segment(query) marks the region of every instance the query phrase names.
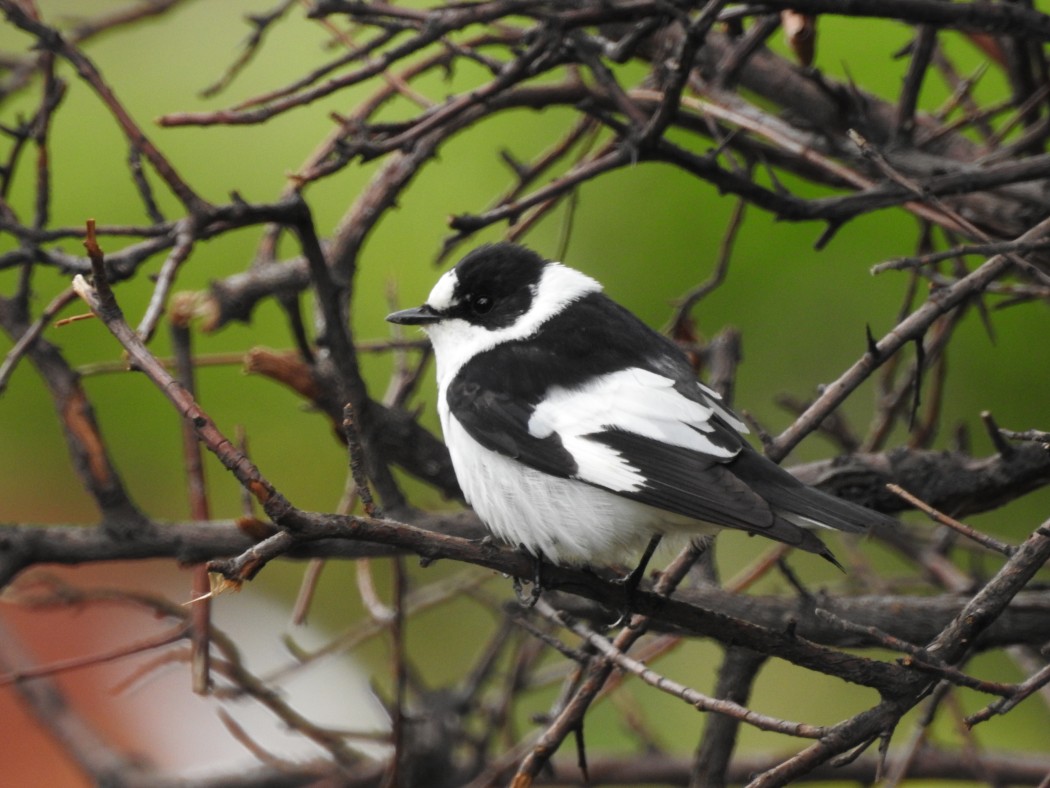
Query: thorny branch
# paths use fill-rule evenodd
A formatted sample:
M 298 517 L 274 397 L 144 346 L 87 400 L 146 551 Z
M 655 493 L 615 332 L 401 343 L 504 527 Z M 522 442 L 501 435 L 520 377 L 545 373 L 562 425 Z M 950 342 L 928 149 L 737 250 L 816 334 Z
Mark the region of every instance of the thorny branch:
M 221 97 L 266 51 L 277 28 L 316 24 L 336 48 L 323 64 L 219 111 L 168 111 L 161 127 L 238 127 L 311 111 L 322 98 L 357 96 L 280 194 L 269 201 L 207 201 L 90 56 L 88 44 L 101 33 L 131 35 L 140 19 L 179 13 L 180 0 L 140 3 L 63 27 L 29 2 L 0 0 L 0 12 L 31 42 L 23 52 L 3 53 L 0 98 L 39 93 L 33 112 L 0 119 L 0 232 L 11 241 L 0 256 L 0 326 L 11 342 L 0 365 L 0 394 L 30 366 L 44 379 L 76 476 L 98 511 L 94 526 L 0 525 L 0 585 L 19 590 L 38 565 L 160 558 L 201 565 L 239 585 L 279 558 L 442 558 L 530 580 L 534 563 L 513 549 L 489 543 L 473 514 L 421 511 L 395 468 L 458 500 L 460 492 L 444 445 L 405 407 L 426 369 L 429 351 L 414 339 L 363 340 L 354 334 L 358 269 L 378 264 L 366 243 L 448 143 L 516 110 L 558 110 L 567 122 L 536 159 L 521 162 L 503 145 L 513 184 L 486 207 L 438 206 L 452 232 L 435 258 L 501 224 L 518 239 L 615 171 L 660 162 L 737 201 L 708 276 L 684 294 L 671 316 L 672 332 L 703 375 L 730 399 L 743 340 L 731 329 L 705 341 L 693 321 L 694 309 L 732 280 L 751 217 L 762 211 L 780 220 L 817 223 L 816 246 L 823 249 L 847 223 L 878 210 L 905 212 L 921 223 L 920 243 L 885 262 L 854 255 L 856 264 L 902 280 L 901 312 L 859 339 L 856 358 L 809 401 L 784 396 L 794 419 L 775 437 L 758 430 L 769 455 L 779 462 L 814 432 L 829 438 L 844 454 L 789 469 L 805 482 L 888 513 L 916 507 L 929 515 L 849 548 L 850 577 L 828 589 L 809 590 L 773 548 L 735 578 L 721 583 L 712 553 L 692 547 L 630 597 L 612 581 L 616 569 L 543 567 L 544 598 L 533 612 L 511 609 L 470 570 L 423 586 L 397 562 L 392 615 L 369 583 L 367 606 L 383 612 L 313 654 L 294 649 L 301 665 L 381 635 L 391 642 L 394 757 L 358 755 L 343 736 L 308 719 L 244 666 L 235 643 L 197 612 L 115 590 L 112 595 L 173 621 L 191 646 L 196 690 L 208 692 L 219 679 L 268 709 L 325 755 L 304 766 L 271 756 L 230 719 L 227 727 L 261 762 L 246 784 L 287 776 L 357 785 L 528 785 L 590 778 L 591 784 L 782 785 L 804 779 L 953 778 L 1045 784 L 1050 763 L 1018 753 L 989 753 L 978 746 L 981 728 L 1011 715 L 1034 694 L 1050 705 L 1048 595 L 1037 575 L 1050 554 L 1048 525 L 989 534 L 966 519 L 990 515 L 1050 481 L 1050 425 L 981 417 L 995 452 L 982 458 L 960 445 L 935 443 L 954 381 L 948 358 L 975 316 L 991 334 L 1000 309 L 1018 310 L 1049 298 L 1050 74 L 1043 49 L 1050 40 L 1050 17 L 1027 3 L 953 3 L 942 0 L 795 0 L 762 4 L 509 0 L 405 6 L 382 2 L 280 2 L 250 17 L 242 50 L 204 92 Z M 191 321 L 215 333 L 272 300 L 288 319 L 290 351 L 246 351 L 245 364 L 325 415 L 351 450 L 351 481 L 367 513 L 320 514 L 296 506 L 215 422 L 192 385 L 194 368 L 211 362 L 191 349 Z M 79 296 L 112 334 L 129 367 L 149 379 L 181 417 L 192 513 L 185 522 L 160 522 L 127 489 L 77 369 L 53 335 L 53 322 Z M 53 219 L 54 134 L 73 90 L 84 90 L 115 120 L 144 224 L 64 226 Z M 669 692 L 712 718 L 690 764 L 652 746 L 662 735 L 635 712 L 629 726 L 649 754 L 626 761 L 586 749 L 593 705 L 631 693 Z M 832 13 L 861 29 L 869 18 L 891 20 L 913 33 L 900 89 L 888 96 L 820 72 L 820 21 Z M 19 683 L 24 703 L 88 775 L 100 781 L 162 780 L 88 727 L 48 678 Z M 428 689 L 417 673 L 427 659 L 406 636 L 417 614 L 467 600 L 499 620 L 491 633 L 474 632 L 483 655 L 444 687 Z M 784 720 L 764 711 L 758 682 L 766 665 L 779 660 L 794 672 L 865 687 L 848 716 L 815 724 L 801 713 Z M 210 242 L 255 227 L 260 237 L 255 259 L 196 294 L 176 293 L 181 277 Z M 269 519 L 213 520 L 198 451 L 210 450 Z M 654 661 L 698 637 L 726 647 L 713 694 Z M 373 160 L 370 178 L 331 228 L 319 228 L 309 205 L 316 184 L 356 173 Z M 797 752 L 755 759 L 734 752 L 740 723 L 799 738 Z M 34 666 L 5 635 L 3 681 L 47 676 L 91 658 Z M 398 354 L 387 396 L 376 397 L 359 359 L 369 349 Z M 947 754 L 925 745 L 927 726 L 943 716 L 960 729 L 982 723 Z M 153 262 L 158 268 L 137 330 L 123 316 L 124 289 L 141 283 Z M 841 407 L 870 379 L 878 390 L 865 433 Z M 1002 652 L 1025 676 L 1003 681 L 969 662 L 978 652 Z M 539 730 L 521 724 L 535 690 L 562 685 Z M 165 314 L 173 316 L 176 375 L 149 345 Z M 977 85 L 1000 72 L 1012 95 L 982 105 Z M 954 61 L 948 37 L 966 38 L 981 52 L 978 64 Z M 100 605 L 101 598 L 69 589 L 52 596 L 54 605 Z M 151 184 L 158 178 L 182 214 L 166 219 Z M 922 703 L 922 718 L 908 738 L 894 735 L 905 713 Z M 903 571 L 883 577 L 874 548 L 891 552 Z M 51 269 L 73 283 L 49 294 L 38 273 Z M 777 55 L 780 25 L 804 63 Z M 939 78 L 951 97 L 931 108 L 926 89 Z M 969 717 L 959 711 L 962 692 L 981 698 Z M 577 766 L 554 753 L 572 736 Z M 630 625 L 610 637 L 602 630 L 625 613 Z M 87 256 L 62 249 L 69 239 L 84 239 Z M 32 182 L 30 200 L 19 203 L 15 182 Z M 204 571 L 196 571 L 193 597 L 204 596 Z

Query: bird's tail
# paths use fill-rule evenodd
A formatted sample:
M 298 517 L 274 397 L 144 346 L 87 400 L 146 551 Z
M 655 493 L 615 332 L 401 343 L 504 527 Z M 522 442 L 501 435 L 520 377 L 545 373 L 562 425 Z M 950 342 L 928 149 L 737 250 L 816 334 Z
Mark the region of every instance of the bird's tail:
M 843 568 L 826 545 L 810 530 L 813 526 L 853 533 L 864 533 L 876 526 L 895 527 L 899 524 L 894 518 L 805 485 L 779 466 L 765 461 L 757 452 L 743 451 L 731 464 L 732 472 L 743 480 L 771 506 L 779 521 L 770 536 L 810 552 L 820 555 L 841 569 Z M 784 537 L 793 530 L 792 540 Z
M 862 534 L 875 526 L 895 527 L 898 521 L 884 514 L 823 492 L 801 482 L 781 467 L 767 462 L 758 453 L 743 451 L 732 463 L 731 470 L 765 500 L 776 512 L 787 520 L 803 527 L 815 526 Z

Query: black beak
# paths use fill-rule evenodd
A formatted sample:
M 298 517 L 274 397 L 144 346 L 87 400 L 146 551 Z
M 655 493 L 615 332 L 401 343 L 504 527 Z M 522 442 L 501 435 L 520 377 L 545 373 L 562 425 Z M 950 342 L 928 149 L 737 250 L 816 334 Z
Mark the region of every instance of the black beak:
M 444 317 L 427 304 L 421 306 L 403 310 L 390 314 L 385 318 L 388 322 L 405 325 L 424 325 L 442 320 Z

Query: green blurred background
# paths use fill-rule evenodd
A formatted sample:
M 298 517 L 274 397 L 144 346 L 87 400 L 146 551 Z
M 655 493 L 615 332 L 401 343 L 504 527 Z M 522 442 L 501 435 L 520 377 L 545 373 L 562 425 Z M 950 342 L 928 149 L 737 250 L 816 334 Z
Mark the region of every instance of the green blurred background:
M 257 127 L 161 129 L 149 121 L 167 112 L 219 109 L 286 83 L 334 56 L 323 27 L 300 19 L 300 11 L 273 29 L 257 58 L 226 92 L 207 100 L 198 94 L 234 60 L 248 31 L 243 15 L 268 11 L 273 1 L 227 0 L 221 3 L 189 2 L 166 16 L 93 40 L 85 47 L 124 104 L 189 183 L 207 199 L 222 203 L 234 189 L 250 201 L 271 201 L 332 126 L 329 112 L 349 113 L 370 87 L 343 92 Z M 819 254 L 813 248 L 822 226 L 782 223 L 749 208 L 726 284 L 702 303 L 696 321 L 705 337 L 731 325 L 742 331 L 744 355 L 735 400 L 776 435 L 793 419 L 773 403 L 779 392 L 807 399 L 820 383 L 833 380 L 863 352 L 866 324 L 879 337 L 892 327 L 908 282 L 904 274 L 869 275 L 873 263 L 914 252 L 918 224 L 901 210 L 885 211 L 850 222 Z M 668 322 L 672 301 L 711 273 L 733 204 L 709 186 L 663 165 L 644 165 L 612 174 L 580 190 L 565 260 L 601 280 L 609 293 L 656 327 Z M 522 161 L 555 142 L 571 114 L 520 111 L 483 123 L 447 144 L 370 237 L 360 258 L 353 321 L 358 338 L 386 338 L 387 288 L 393 283 L 403 306 L 423 300 L 439 271 L 433 264 L 451 214 L 480 211 L 513 182 L 497 153 L 506 148 Z M 281 491 L 301 508 L 332 510 L 343 490 L 346 460 L 326 421 L 286 390 L 231 366 L 200 370 L 200 401 L 226 433 L 243 424 L 256 462 Z M 940 447 L 959 422 L 970 427 L 975 454 L 991 453 L 978 413 L 990 409 L 1003 427 L 1048 429 L 1046 399 L 1050 353 L 1047 310 L 1038 305 L 992 313 L 997 341 L 991 342 L 978 319 L 968 318 L 952 346 Z M 91 523 L 96 513 L 71 471 L 49 396 L 29 364 L 21 364 L 0 404 L 0 523 Z M 71 88 L 53 122 L 53 226 L 81 225 L 91 216 L 104 225 L 147 221 L 126 172 L 127 144 L 106 110 L 64 62 L 59 70 Z M 85 382 L 112 453 L 135 501 L 158 520 L 187 517 L 177 416 L 147 380 L 132 373 L 92 376 Z M 846 78 L 890 100 L 896 96 L 907 61 L 892 56 L 909 41 L 909 27 L 822 17 L 816 63 L 832 77 Z M 837 721 L 875 698 L 776 664 L 766 667 L 756 689 L 756 706 L 766 713 L 817 723 Z M 432 682 L 454 680 L 483 642 L 470 634 L 490 621 L 477 605 L 464 603 L 420 616 L 409 627 L 409 645 L 424 644 L 432 656 L 424 670 Z M 176 290 L 197 290 L 250 264 L 259 233 L 248 229 L 198 246 L 180 275 Z M 195 351 L 205 354 L 291 346 L 283 315 L 268 302 L 255 311 L 253 322 L 195 338 Z M 978 734 L 985 745 L 1047 750 L 1050 717 L 1041 703 L 1031 701 L 1005 719 L 982 726 Z M 377 166 L 355 166 L 306 190 L 321 233 L 329 233 Z M 683 753 L 693 747 L 702 721 L 692 709 L 659 693 L 638 691 L 648 720 L 659 720 L 664 745 Z M 121 351 L 99 323 L 84 321 L 46 331 L 75 365 L 117 359 Z M 1016 541 L 1045 518 L 1050 498 L 1045 491 L 972 522 Z M 360 611 L 346 566 L 328 573 L 314 618 L 340 628 Z M 720 651 L 709 644 L 694 644 L 659 664 L 662 670 L 702 690 L 710 690 Z M 117 294 L 133 326 L 146 306 L 161 259 L 153 260 Z M 240 513 L 240 492 L 233 478 L 209 461 L 213 516 L 230 517 Z M 617 708 L 604 703 L 587 721 L 592 748 L 626 743 Z M 300 564 L 274 564 L 246 592 L 291 595 L 303 571 Z M 42 0 L 37 4 L 48 21 L 120 7 L 121 3 Z M 524 240 L 545 254 L 556 254 L 567 217 L 563 207 Z M 31 215 L 34 173 L 25 160 L 10 199 L 21 216 Z M 755 543 L 724 537 L 719 557 L 727 573 L 745 563 Z M 861 433 L 871 413 L 871 387 L 854 393 L 844 410 Z M 35 279 L 38 308 L 69 283 L 64 276 L 41 268 Z M 426 79 L 418 87 L 438 100 L 479 76 L 463 68 L 451 84 Z M 968 42 L 949 34 L 943 41 L 965 73 L 980 61 Z M 797 744 L 744 727 L 743 748 L 768 750 Z M 2 123 L 35 110 L 38 85 L 2 108 Z M 363 362 L 374 392 L 382 393 L 391 360 L 370 355 Z M 982 657 L 972 671 L 1006 682 L 1020 677 L 1010 665 Z M 976 90 L 979 101 L 1005 96 L 1005 83 L 994 67 Z M 810 583 L 842 582 L 817 562 L 800 557 L 797 564 Z M 811 436 L 788 461 L 822 458 L 833 449 Z M 921 107 L 935 109 L 950 91 L 933 78 L 923 90 Z M 2 49 L 20 51 L 31 41 L 7 25 L 0 27 Z M 418 484 L 412 491 L 420 506 L 449 506 Z M 420 396 L 427 423 L 436 428 L 431 383 Z M 163 209 L 176 218 L 179 208 L 153 177 Z M 456 569 L 440 565 L 412 573 L 425 581 Z M 0 271 L 0 293 L 14 292 L 15 273 Z M 887 555 L 875 556 L 888 575 L 905 571 Z M 159 356 L 169 352 L 163 329 L 152 346 Z M 501 238 L 500 226 L 478 236 L 478 242 Z M 535 711 L 544 710 L 553 693 L 537 697 Z M 0 236 L 0 252 L 15 246 L 10 236 Z M 106 250 L 120 248 L 120 239 L 103 238 Z M 382 665 L 382 648 L 365 656 Z M 68 241 L 66 251 L 81 253 L 78 242 Z M 397 104 L 389 117 L 409 112 Z M 965 696 L 974 709 L 984 700 Z

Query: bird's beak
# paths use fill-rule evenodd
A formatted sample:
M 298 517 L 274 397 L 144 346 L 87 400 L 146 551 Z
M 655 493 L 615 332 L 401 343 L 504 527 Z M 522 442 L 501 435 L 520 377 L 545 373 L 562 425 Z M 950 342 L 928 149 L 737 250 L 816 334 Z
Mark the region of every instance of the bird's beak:
M 392 323 L 406 325 L 424 325 L 437 322 L 443 319 L 443 316 L 427 304 L 420 305 L 422 306 L 407 309 L 395 312 L 387 316 L 386 320 Z

